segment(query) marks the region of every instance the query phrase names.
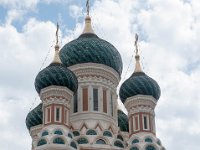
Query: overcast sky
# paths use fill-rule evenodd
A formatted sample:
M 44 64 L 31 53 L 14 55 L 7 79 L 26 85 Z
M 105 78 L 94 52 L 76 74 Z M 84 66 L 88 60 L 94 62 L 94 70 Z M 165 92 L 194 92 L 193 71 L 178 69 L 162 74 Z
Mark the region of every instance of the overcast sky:
M 91 14 L 93 27 L 97 35 L 113 44 L 120 52 L 124 65 L 121 83 L 132 74 L 135 62 L 132 58 L 134 51 L 134 36 L 136 32 L 139 34 L 139 51 L 144 72 L 153 78 L 159 83 L 162 93 L 156 108 L 156 119 L 157 135 L 161 140 L 167 150 L 199 150 L 200 132 L 200 116 L 199 114 L 200 106 L 200 7 L 200 0 L 91 0 Z M 1 53 L 0 58 L 0 127 L 1 131 L 0 142 L 0 150 L 31 150 L 31 139 L 25 125 L 25 118 L 30 109 L 35 107 L 40 101 L 34 87 L 34 80 L 41 67 L 44 68 L 51 62 L 54 50 L 52 45 L 55 45 L 55 41 L 56 21 L 61 25 L 60 38 L 60 45 L 62 46 L 80 35 L 83 29 L 85 10 L 85 1 L 81 0 L 0 0 L 0 49 Z

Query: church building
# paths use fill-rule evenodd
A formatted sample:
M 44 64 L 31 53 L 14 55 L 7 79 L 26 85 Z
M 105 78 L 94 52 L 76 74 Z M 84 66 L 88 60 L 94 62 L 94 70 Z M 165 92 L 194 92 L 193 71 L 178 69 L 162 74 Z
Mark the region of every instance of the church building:
M 154 110 L 160 96 L 160 88 L 157 82 L 146 74 L 141 68 L 140 63 L 140 58 L 137 45 L 138 41 L 138 37 L 136 34 L 136 42 L 135 69 L 130 77 L 121 85 L 118 98 L 117 90 L 121 77 L 123 64 L 120 54 L 116 48 L 110 43 L 97 36 L 91 26 L 91 20 L 88 7 L 88 12 L 85 21 L 85 26 L 83 31 L 78 38 L 66 44 L 60 49 L 58 38 L 58 27 L 56 33 L 57 39 L 54 58 L 51 64 L 39 72 L 35 79 L 35 88 L 41 98 L 41 103 L 31 111 L 28 114 L 26 118 L 26 125 L 32 139 L 32 150 L 165 150 L 160 140 L 156 137 L 155 118 L 155 114 Z M 128 116 L 118 108 L 117 98 L 121 100 L 128 112 Z

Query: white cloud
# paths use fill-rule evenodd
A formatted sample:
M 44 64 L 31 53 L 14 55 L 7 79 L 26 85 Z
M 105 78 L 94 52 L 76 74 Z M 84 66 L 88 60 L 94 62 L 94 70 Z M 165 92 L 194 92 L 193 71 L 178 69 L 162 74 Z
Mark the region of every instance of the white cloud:
M 124 1 L 108 0 L 103 1 L 95 1 L 91 11 L 92 20 L 94 29 L 98 36 L 107 40 L 117 47 L 122 56 L 124 67 L 122 79 L 123 79 L 132 55 L 134 52 L 134 35 L 137 31 L 140 36 L 140 42 L 139 44 L 142 63 L 147 74 L 157 80 L 163 92 L 156 108 L 157 134 L 166 148 L 170 150 L 175 150 L 180 149 L 184 150 L 188 149 L 199 150 L 198 142 L 200 139 L 200 131 L 198 126 L 200 122 L 200 118 L 198 114 L 200 107 L 200 96 L 199 92 L 200 86 L 200 62 L 199 53 L 200 45 L 198 40 L 200 39 L 200 13 L 199 6 L 200 4 L 198 0 L 185 1 L 179 0 L 167 0 L 160 2 L 160 0 L 128 0 Z M 3 149 L 26 149 L 31 148 L 30 142 L 31 140 L 25 127 L 24 120 L 29 108 L 34 100 L 36 93 L 33 85 L 35 76 L 50 48 L 52 50 L 44 66 L 47 66 L 52 57 L 53 49 L 55 26 L 52 22 L 41 22 L 31 18 L 23 27 L 23 31 L 19 32 L 11 24 L 14 18 L 20 19 L 20 15 L 13 10 L 9 14 L 7 18 L 7 23 L 0 27 L 0 40 L 2 44 L 0 45 L 1 53 L 0 57 L 1 61 L 0 66 L 0 112 L 1 128 L 6 128 L 0 141 Z M 83 26 L 83 22 L 77 22 L 74 30 L 65 28 L 67 35 L 63 35 L 63 44 L 75 38 L 82 32 Z M 81 9 L 73 6 L 71 9 L 73 16 L 81 15 Z M 134 71 L 134 60 L 130 66 L 126 78 Z M 5 5 L 18 3 L 18 1 L 7 1 L 3 0 L 0 3 Z M 26 2 L 26 7 L 37 4 L 38 0 Z M 22 146 L 15 138 L 20 139 L 25 139 Z M 14 125 L 16 119 L 20 120 L 17 124 L 17 131 Z M 11 141 L 15 141 L 12 145 L 4 144 Z M 20 114 L 16 116 L 16 111 Z

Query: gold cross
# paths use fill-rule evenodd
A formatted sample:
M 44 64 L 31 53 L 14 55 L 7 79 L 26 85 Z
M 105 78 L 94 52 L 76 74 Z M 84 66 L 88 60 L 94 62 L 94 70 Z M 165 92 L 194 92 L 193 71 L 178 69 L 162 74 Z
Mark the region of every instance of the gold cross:
M 89 16 L 90 7 L 89 2 L 89 0 L 86 1 L 87 14 Z
M 58 34 L 59 28 L 59 24 L 57 22 L 57 24 L 56 37 L 56 45 L 58 45 Z
M 138 34 L 136 32 L 135 37 L 135 43 L 136 51 L 136 55 L 138 55 Z

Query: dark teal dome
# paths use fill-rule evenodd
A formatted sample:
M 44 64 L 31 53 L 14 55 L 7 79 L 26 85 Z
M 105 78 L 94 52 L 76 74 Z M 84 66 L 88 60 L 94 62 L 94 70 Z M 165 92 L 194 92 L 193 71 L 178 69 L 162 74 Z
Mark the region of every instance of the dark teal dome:
M 29 130 L 31 129 L 29 128 L 42 124 L 43 122 L 43 114 L 42 107 L 42 103 L 40 104 L 35 108 L 31 111 L 29 112 L 26 118 L 26 125 Z
M 129 132 L 128 117 L 123 111 L 119 110 L 118 111 L 118 125 L 120 129 L 120 131 L 127 132 Z
M 76 77 L 73 72 L 68 69 L 67 67 L 62 64 L 58 63 L 52 63 L 47 67 L 38 73 L 38 74 L 35 80 L 35 87 L 37 92 L 40 93 L 41 89 L 45 88 L 52 85 L 58 86 L 62 86 L 66 87 L 71 90 L 71 91 L 76 92 L 78 87 L 78 82 Z
M 125 102 L 127 98 L 137 95 L 147 95 L 152 96 L 157 100 L 159 99 L 161 91 L 160 92 L 160 88 L 156 81 L 145 74 L 146 73 L 140 72 L 136 72 L 132 74 L 132 76 L 123 83 L 120 89 L 119 95 L 121 100 L 123 103 Z
M 122 72 L 122 60 L 120 55 L 116 48 L 113 45 L 106 41 L 100 38 L 96 35 L 91 33 L 85 33 L 87 34 L 83 34 L 78 38 L 70 42 L 63 47 L 60 52 L 60 56 L 62 63 L 66 65 L 67 67 L 83 63 L 94 63 L 103 64 L 112 68 L 116 71 L 117 71 L 120 76 Z

